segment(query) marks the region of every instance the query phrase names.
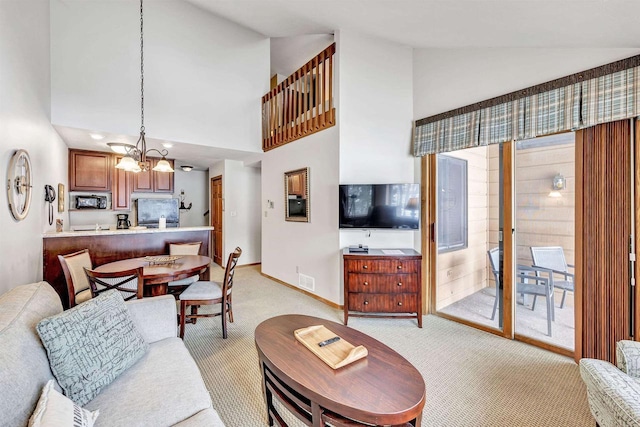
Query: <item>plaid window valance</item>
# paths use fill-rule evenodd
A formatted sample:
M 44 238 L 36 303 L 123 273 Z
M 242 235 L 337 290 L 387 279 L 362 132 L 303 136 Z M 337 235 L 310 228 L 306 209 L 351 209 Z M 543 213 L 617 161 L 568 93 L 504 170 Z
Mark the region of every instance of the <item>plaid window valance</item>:
M 414 130 L 413 153 L 416 157 L 503 142 L 526 139 L 592 126 L 603 123 L 640 116 L 640 55 L 510 94 L 417 121 Z

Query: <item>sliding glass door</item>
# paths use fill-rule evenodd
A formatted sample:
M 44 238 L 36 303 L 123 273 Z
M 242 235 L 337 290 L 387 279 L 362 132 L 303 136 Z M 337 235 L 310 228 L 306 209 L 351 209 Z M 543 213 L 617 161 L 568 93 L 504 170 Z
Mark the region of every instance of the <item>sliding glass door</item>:
M 525 341 L 570 355 L 575 345 L 574 272 L 576 219 L 575 196 L 576 187 L 575 140 L 573 132 L 529 140 L 471 148 L 437 155 L 431 165 L 432 196 L 434 201 L 431 216 L 434 226 L 431 247 L 431 309 L 440 315 L 512 338 Z
M 516 142 L 515 147 L 515 204 L 514 208 L 515 230 L 515 251 L 514 255 L 515 273 L 515 333 L 517 337 L 539 341 L 573 351 L 575 340 L 574 299 L 575 189 L 575 137 L 572 132 Z

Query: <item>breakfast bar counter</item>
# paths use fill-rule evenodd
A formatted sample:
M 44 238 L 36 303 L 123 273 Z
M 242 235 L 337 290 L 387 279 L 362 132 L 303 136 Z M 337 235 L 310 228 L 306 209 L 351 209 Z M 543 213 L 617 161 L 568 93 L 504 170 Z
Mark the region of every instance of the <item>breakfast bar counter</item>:
M 43 234 L 43 238 L 75 237 L 86 236 L 97 236 L 114 235 L 135 234 L 158 233 L 181 233 L 187 231 L 202 231 L 204 230 L 213 231 L 214 228 L 210 226 L 200 226 L 198 227 L 177 227 L 161 229 L 157 228 L 140 228 L 134 227 L 127 229 L 112 229 L 90 230 L 62 231 L 64 232 L 48 232 Z
M 68 308 L 68 298 L 66 281 L 58 257 L 85 249 L 89 249 L 91 260 L 94 268 L 104 264 L 125 259 L 147 256 L 169 254 L 169 243 L 202 242 L 199 255 L 210 256 L 209 246 L 213 227 L 207 226 L 199 227 L 184 227 L 160 229 L 155 228 L 110 230 L 71 231 L 43 233 L 43 279 L 52 285 L 60 297 L 64 307 Z M 208 277 L 208 270 L 203 274 Z

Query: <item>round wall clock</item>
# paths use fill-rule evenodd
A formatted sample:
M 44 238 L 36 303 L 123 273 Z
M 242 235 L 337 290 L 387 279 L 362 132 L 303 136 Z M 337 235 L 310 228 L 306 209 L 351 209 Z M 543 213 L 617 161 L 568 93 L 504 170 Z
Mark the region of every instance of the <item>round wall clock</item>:
M 28 153 L 24 150 L 18 150 L 13 155 L 9 163 L 9 167 L 7 173 L 7 188 L 9 208 L 14 218 L 19 221 L 25 219 L 28 213 L 30 205 L 32 192 L 32 167 Z

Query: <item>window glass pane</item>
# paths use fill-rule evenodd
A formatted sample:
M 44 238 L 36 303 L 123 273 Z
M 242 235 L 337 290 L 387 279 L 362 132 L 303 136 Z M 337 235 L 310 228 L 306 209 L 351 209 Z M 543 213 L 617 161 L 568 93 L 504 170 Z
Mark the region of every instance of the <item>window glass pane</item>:
M 468 244 L 467 189 L 467 160 L 442 155 L 438 155 L 438 249 L 440 253 L 449 251 L 453 251 L 466 248 Z

